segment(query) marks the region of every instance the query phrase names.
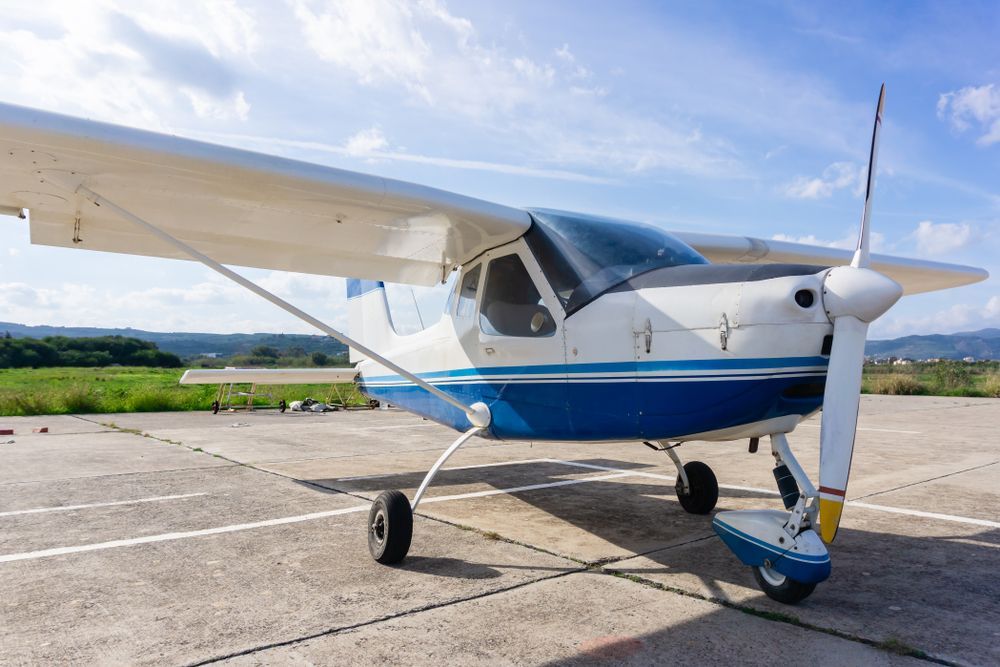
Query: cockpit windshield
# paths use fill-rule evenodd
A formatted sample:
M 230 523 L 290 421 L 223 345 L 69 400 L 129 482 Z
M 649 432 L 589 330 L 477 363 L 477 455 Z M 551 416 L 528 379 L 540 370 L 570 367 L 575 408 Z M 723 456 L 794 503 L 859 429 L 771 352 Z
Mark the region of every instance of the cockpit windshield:
M 599 217 L 541 209 L 529 210 L 534 223 L 524 237 L 561 302 L 568 316 L 610 289 L 635 276 L 659 268 L 693 264 L 708 264 L 707 260 L 692 248 L 667 232 L 651 226 Z

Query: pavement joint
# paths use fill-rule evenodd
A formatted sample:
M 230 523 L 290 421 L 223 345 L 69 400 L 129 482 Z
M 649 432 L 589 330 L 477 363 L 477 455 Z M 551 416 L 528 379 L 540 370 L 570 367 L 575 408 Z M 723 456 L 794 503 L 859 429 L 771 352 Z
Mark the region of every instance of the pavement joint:
M 978 465 L 919 481 L 909 483 L 885 490 L 871 493 L 854 498 L 847 502 L 854 502 L 879 495 L 889 493 L 903 489 L 921 485 L 934 481 L 993 466 L 999 464 L 1000 460 Z
M 585 571 L 583 568 L 577 568 L 517 583 L 501 588 L 451 600 L 426 605 L 353 624 L 328 629 L 280 641 L 260 645 L 227 654 L 215 656 L 192 663 L 188 663 L 187 667 L 199 667 L 277 648 L 290 646 L 315 639 L 334 635 L 430 611 L 447 607 L 466 602 L 473 601 L 516 590 L 543 582 L 561 578 Z

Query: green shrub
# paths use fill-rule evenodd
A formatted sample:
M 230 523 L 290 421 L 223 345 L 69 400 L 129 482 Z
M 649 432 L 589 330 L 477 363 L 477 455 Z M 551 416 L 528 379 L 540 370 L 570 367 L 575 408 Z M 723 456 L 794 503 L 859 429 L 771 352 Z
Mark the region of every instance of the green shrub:
M 126 397 L 120 411 L 133 412 L 148 412 L 171 411 L 176 409 L 174 397 L 171 391 L 162 388 L 145 386 L 137 388 Z
M 84 385 L 76 385 L 68 389 L 59 397 L 61 405 L 65 412 L 77 414 L 84 413 L 97 413 L 102 412 L 101 400 L 98 392 Z
M 872 392 L 878 394 L 903 395 L 922 395 L 928 393 L 928 388 L 912 376 L 903 374 L 884 374 L 872 378 L 871 383 Z
M 981 385 L 981 390 L 984 396 L 998 398 L 1000 398 L 1000 374 L 995 373 L 986 376 Z
M 935 381 L 942 389 L 951 390 L 967 388 L 971 386 L 971 372 L 968 364 L 964 362 L 950 361 L 942 361 L 934 365 L 933 373 Z

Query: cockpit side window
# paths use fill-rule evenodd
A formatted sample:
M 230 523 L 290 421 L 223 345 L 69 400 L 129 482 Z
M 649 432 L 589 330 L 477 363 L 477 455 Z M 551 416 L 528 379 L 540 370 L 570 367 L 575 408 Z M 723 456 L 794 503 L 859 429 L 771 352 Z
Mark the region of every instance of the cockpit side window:
M 489 262 L 480 312 L 480 326 L 483 332 L 489 335 L 528 337 L 552 336 L 555 332 L 556 325 L 538 290 L 520 257 L 516 254 L 510 254 L 493 260 Z
M 481 264 L 469 271 L 462 277 L 458 293 L 455 317 L 462 318 L 472 318 L 475 312 L 476 300 L 482 265 Z

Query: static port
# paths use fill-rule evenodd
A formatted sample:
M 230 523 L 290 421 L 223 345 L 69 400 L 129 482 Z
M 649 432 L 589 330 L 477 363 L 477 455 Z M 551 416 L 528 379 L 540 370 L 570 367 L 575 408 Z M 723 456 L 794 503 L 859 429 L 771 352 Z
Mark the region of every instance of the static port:
M 803 308 L 810 308 L 813 304 L 815 300 L 815 295 L 811 290 L 803 289 L 797 291 L 794 296 L 796 303 Z

